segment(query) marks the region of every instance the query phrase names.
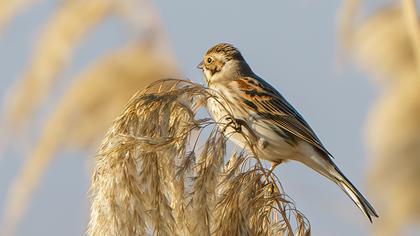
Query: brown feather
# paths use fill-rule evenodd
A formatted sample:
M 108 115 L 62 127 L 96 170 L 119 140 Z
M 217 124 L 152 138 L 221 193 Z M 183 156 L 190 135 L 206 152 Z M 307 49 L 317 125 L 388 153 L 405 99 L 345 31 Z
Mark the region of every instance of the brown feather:
M 234 81 L 242 93 L 241 95 L 248 101 L 247 106 L 255 111 L 261 118 L 266 120 L 270 123 L 275 125 L 275 127 L 283 132 L 290 133 L 307 142 L 315 147 L 327 156 L 332 156 L 324 146 L 309 125 L 295 109 L 287 102 L 283 96 L 271 86 L 263 80 L 258 78 L 243 77 L 235 80 Z M 254 81 L 251 83 L 248 81 Z

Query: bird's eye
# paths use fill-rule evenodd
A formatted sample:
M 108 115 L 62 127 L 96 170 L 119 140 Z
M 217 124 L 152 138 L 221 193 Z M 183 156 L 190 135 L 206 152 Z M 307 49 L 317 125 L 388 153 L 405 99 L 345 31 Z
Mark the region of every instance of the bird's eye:
M 213 61 L 214 60 L 210 57 L 207 58 L 207 63 L 212 63 Z

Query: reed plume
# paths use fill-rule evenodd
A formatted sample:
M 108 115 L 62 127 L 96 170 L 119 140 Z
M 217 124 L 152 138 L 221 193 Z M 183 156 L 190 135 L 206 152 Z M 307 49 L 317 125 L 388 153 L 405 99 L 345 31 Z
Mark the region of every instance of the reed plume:
M 414 1 L 410 0 L 403 0 L 400 5 L 394 3 L 381 8 L 369 16 L 361 16 L 360 9 L 361 5 L 354 4 L 352 9 L 344 7 L 343 12 L 352 12 L 356 14 L 343 14 L 349 17 L 343 22 L 347 35 L 352 35 L 351 40 L 346 40 L 346 51 L 364 68 L 382 83 L 382 92 L 372 107 L 365 126 L 366 140 L 371 161 L 368 175 L 370 188 L 381 214 L 381 218 L 374 225 L 373 235 L 399 235 L 410 224 L 420 224 L 420 201 L 418 197 L 420 190 L 419 180 L 420 176 L 420 108 L 419 43 L 419 22 Z
M 171 79 L 156 82 L 143 91 L 136 94 L 128 103 L 122 114 L 115 121 L 102 142 L 97 155 L 90 190 L 92 206 L 88 230 L 89 235 L 267 235 L 310 235 L 310 224 L 286 196 L 274 174 L 268 172 L 253 153 L 237 152 L 226 154 L 226 139 L 211 119 L 199 115 L 207 100 L 214 97 L 203 87 L 188 81 Z M 227 155 L 232 157 L 226 160 Z

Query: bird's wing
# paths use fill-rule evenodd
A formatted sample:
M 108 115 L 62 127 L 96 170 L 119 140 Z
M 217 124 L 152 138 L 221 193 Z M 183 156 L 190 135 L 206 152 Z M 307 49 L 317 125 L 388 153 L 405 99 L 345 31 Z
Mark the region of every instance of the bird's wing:
M 281 130 L 286 131 L 307 142 L 317 148 L 328 156 L 333 157 L 326 149 L 309 125 L 303 118 L 286 100 L 281 94 L 261 78 L 242 77 L 234 81 L 241 92 L 241 96 L 244 100 L 244 103 L 260 117 Z

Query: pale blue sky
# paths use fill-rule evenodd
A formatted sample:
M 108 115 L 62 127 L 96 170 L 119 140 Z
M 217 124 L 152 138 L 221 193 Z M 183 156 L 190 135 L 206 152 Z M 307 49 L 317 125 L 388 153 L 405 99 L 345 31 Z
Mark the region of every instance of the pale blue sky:
M 180 66 L 187 78 L 202 83 L 202 76 L 196 66 L 207 48 L 218 42 L 231 42 L 239 48 L 255 72 L 277 88 L 302 114 L 311 125 L 325 145 L 336 158 L 336 162 L 352 182 L 369 198 L 364 178 L 366 157 L 363 144 L 363 123 L 369 108 L 375 97 L 375 89 L 366 76 L 350 67 L 341 70 L 337 69 L 336 46 L 336 14 L 340 1 L 315 1 L 311 0 L 267 1 L 170 1 L 158 0 L 157 6 L 169 35 L 170 41 Z M 19 235 L 82 235 L 86 226 L 88 209 L 87 194 L 89 175 L 84 155 L 76 152 L 68 152 L 57 157 L 45 175 L 31 202 L 28 213 L 20 226 Z M 278 173 L 287 192 L 295 201 L 297 206 L 311 221 L 313 235 L 367 235 L 371 225 L 352 202 L 337 186 L 300 164 L 291 163 L 277 168 Z M 55 6 L 54 1 L 49 0 L 19 15 L 0 37 L 0 90 L 1 98 L 8 87 L 24 70 L 31 47 L 48 15 Z M 110 49 L 122 44 L 129 36 L 123 25 L 111 19 L 98 27 L 76 51 L 74 59 L 65 77 L 75 74 L 92 60 Z M 0 213 L 4 208 L 5 194 L 24 157 L 10 153 L 8 157 L 0 161 Z

